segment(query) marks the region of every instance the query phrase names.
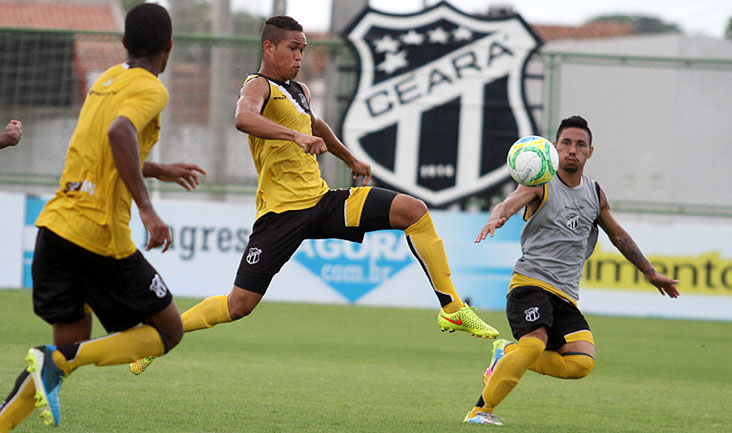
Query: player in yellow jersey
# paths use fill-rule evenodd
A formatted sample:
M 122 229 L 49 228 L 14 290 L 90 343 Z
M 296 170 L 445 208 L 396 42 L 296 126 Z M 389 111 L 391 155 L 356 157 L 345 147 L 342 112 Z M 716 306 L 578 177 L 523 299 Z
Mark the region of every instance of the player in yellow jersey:
M 237 129 L 248 134 L 251 153 L 259 175 L 256 200 L 257 216 L 237 273 L 234 286 L 229 295 L 209 297 L 183 314 L 184 330 L 192 331 L 239 319 L 250 314 L 263 297 L 273 277 L 290 258 L 305 238 L 336 238 L 360 242 L 366 232 L 387 229 L 404 230 L 410 248 L 424 269 L 442 307 L 438 315 L 438 324 L 441 329 L 450 331 L 459 330 L 484 338 L 495 338 L 499 333 L 479 318 L 471 308 L 463 303 L 454 288 L 450 278 L 450 271 L 442 242 L 436 233 L 426 205 L 414 197 L 379 188 L 359 187 L 342 190 L 331 190 L 321 176 L 315 155 L 328 151 L 344 161 L 355 177 L 363 176 L 365 186 L 372 176 L 370 166 L 354 157 L 334 134 L 329 126 L 315 115 L 310 106 L 310 92 L 305 84 L 294 81 L 300 69 L 307 41 L 301 25 L 289 16 L 275 16 L 267 19 L 261 36 L 263 59 L 259 72 L 247 78 L 240 92 L 235 118 Z M 139 374 L 150 364 L 151 359 L 142 359 L 130 365 L 132 373 Z
M 22 123 L 17 120 L 11 120 L 5 128 L 5 132 L 0 133 L 0 149 L 10 146 L 14 146 L 18 144 L 22 136 Z
M 46 424 L 58 425 L 60 420 L 59 389 L 63 378 L 84 364 L 108 365 L 125 364 L 142 357 L 162 355 L 177 345 L 184 334 L 180 315 L 165 282 L 132 243 L 129 226 L 131 199 L 135 201 L 142 221 L 149 234 L 147 249 L 162 246 L 164 252 L 171 244 L 171 234 L 153 207 L 142 176 L 177 182 L 188 189 L 196 187 L 201 169 L 193 164 L 157 164 L 144 161 L 158 138 L 160 113 L 168 102 L 168 91 L 156 76 L 164 71 L 172 45 L 172 25 L 167 11 L 157 4 L 141 4 L 131 9 L 126 17 L 123 43 L 128 53 L 127 63 L 110 67 L 93 85 L 86 98 L 68 148 L 64 170 L 55 196 L 45 206 L 36 222 L 39 227 L 32 266 L 34 311 L 53 326 L 54 344 L 32 347 L 26 357 L 27 369 L 19 376 L 13 389 L 0 407 L 0 433 L 15 428 L 37 405 Z M 89 306 L 110 334 L 90 341 L 92 321 Z

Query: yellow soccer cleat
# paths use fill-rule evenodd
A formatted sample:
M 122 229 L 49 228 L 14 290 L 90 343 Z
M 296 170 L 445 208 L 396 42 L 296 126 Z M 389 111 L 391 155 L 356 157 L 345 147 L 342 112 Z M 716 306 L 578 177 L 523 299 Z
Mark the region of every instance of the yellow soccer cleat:
M 466 304 L 460 309 L 454 313 L 448 314 L 442 308 L 438 316 L 438 324 L 442 331 L 447 331 L 451 332 L 458 331 L 464 331 L 476 337 L 485 338 L 496 338 L 499 334 L 497 330 L 486 323 L 475 313 L 474 308 Z
M 152 357 L 147 357 L 139 359 L 129 364 L 129 368 L 131 372 L 135 375 L 139 375 L 143 373 L 151 364 L 155 358 L 151 356 Z

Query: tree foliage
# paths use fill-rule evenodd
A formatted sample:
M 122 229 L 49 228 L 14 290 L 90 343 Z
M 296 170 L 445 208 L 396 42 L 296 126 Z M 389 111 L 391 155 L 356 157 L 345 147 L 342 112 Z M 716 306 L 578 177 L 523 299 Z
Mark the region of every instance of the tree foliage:
M 588 22 L 614 22 L 631 25 L 635 33 L 640 34 L 675 33 L 683 33 L 677 24 L 666 22 L 659 18 L 650 16 L 618 14 L 612 14 L 610 15 L 603 15 L 593 18 Z

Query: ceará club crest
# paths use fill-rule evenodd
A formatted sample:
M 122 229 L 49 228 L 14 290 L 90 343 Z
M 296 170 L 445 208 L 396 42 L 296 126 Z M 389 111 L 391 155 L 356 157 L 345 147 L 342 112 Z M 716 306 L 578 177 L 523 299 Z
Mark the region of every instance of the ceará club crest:
M 468 15 L 444 2 L 418 13 L 403 15 L 386 14 L 367 8 L 343 33 L 358 60 L 358 85 L 343 120 L 343 140 L 347 147 L 359 158 L 371 164 L 373 175 L 382 183 L 420 198 L 434 206 L 442 206 L 504 183 L 509 175 L 504 163 L 508 147 L 518 138 L 536 132 L 535 123 L 527 106 L 523 88 L 524 70 L 530 56 L 540 45 L 541 41 L 518 14 L 502 18 L 485 18 Z

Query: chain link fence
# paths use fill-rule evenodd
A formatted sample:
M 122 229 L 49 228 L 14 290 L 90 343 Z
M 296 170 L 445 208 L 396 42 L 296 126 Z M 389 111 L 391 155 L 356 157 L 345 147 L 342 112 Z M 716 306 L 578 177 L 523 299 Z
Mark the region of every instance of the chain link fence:
M 659 58 L 542 52 L 531 60 L 524 88 L 540 134 L 552 138 L 560 118 L 579 113 L 589 120 L 594 134 L 595 153 L 588 164 L 587 174 L 599 180 L 616 206 L 631 210 L 732 215 L 732 184 L 726 180 L 730 173 L 728 152 L 732 141 L 732 60 Z M 63 166 L 65 154 L 83 99 L 90 86 L 105 69 L 126 59 L 119 33 L 0 29 L 0 123 L 16 118 L 24 122 L 24 136 L 18 147 L 6 149 L 0 154 L 0 189 L 48 195 L 54 192 Z M 170 101 L 163 113 L 161 137 L 150 158 L 163 162 L 183 161 L 197 163 L 210 173 L 197 191 L 184 197 L 200 199 L 231 200 L 256 190 L 256 175 L 245 135 L 234 129 L 234 110 L 243 78 L 259 69 L 261 59 L 259 38 L 176 35 L 168 68 L 160 77 L 170 91 Z M 312 92 L 312 108 L 340 134 L 340 124 L 357 79 L 356 63 L 344 43 L 310 38 L 299 80 L 306 82 Z M 321 157 L 322 172 L 331 187 L 351 186 L 350 174 L 342 163 L 328 154 Z M 180 197 L 177 186 L 153 182 L 149 184 L 159 197 Z M 479 207 L 489 207 L 488 200 Z

